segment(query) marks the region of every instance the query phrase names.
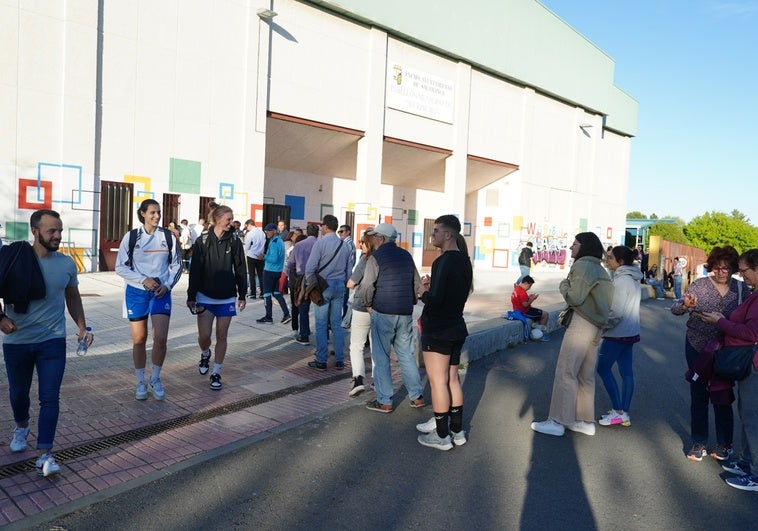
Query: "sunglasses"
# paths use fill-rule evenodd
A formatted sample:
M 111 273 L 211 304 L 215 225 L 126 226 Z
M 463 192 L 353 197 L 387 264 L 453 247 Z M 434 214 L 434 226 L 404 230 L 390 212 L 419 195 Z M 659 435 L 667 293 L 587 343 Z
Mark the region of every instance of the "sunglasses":
M 342 230 L 338 230 L 337 232 L 338 234 L 342 234 L 346 231 Z
M 206 310 L 206 307 L 196 305 L 190 308 L 190 312 L 194 315 L 198 315 L 202 313 Z

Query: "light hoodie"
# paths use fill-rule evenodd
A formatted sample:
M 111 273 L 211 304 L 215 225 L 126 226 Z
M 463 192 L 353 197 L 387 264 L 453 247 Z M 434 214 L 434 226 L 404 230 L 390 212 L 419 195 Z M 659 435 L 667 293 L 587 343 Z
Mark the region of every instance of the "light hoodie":
M 609 317 L 602 337 L 609 338 L 629 338 L 640 335 L 640 315 L 639 311 L 641 295 L 640 282 L 643 275 L 638 265 L 622 265 L 615 270 L 613 278 L 614 294 Z

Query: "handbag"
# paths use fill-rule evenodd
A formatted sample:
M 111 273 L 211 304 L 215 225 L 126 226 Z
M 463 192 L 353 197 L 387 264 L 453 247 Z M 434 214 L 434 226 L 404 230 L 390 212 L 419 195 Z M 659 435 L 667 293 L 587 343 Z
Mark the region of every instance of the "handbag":
M 329 261 L 316 271 L 316 283 L 307 287 L 305 291 L 306 296 L 310 299 L 311 302 L 319 306 L 323 304 L 323 293 L 328 287 L 328 281 L 319 274 L 323 270 L 332 262 L 339 252 L 344 242 L 342 239 Z
M 719 377 L 728 380 L 741 381 L 751 374 L 755 353 L 758 348 L 758 344 L 754 345 L 731 346 L 721 348 L 714 353 L 714 357 L 713 372 Z
M 563 326 L 567 328 L 570 324 L 573 318 L 574 310 L 572 307 L 567 307 L 559 314 L 558 319 L 558 323 Z

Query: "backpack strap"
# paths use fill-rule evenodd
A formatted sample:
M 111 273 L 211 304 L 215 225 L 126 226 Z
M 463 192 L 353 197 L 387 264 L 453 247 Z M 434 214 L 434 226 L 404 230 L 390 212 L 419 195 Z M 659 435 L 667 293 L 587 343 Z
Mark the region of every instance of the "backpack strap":
M 133 260 L 134 248 L 135 248 L 138 235 L 138 229 L 133 229 L 129 231 L 129 239 L 127 253 L 127 261 L 124 263 L 132 270 L 134 270 Z

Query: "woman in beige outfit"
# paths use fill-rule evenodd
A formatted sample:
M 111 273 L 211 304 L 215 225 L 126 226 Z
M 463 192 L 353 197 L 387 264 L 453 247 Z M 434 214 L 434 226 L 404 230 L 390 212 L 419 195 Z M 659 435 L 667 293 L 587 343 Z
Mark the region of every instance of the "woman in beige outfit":
M 594 417 L 595 372 L 602 327 L 607 321 L 613 296 L 613 286 L 607 273 L 602 265 L 604 250 L 599 239 L 594 233 L 584 232 L 577 235 L 571 247 L 571 255 L 574 261 L 567 278 L 561 282 L 559 289 L 568 306 L 574 310 L 572 320 L 564 335 L 556 366 L 549 415 L 547 420 L 530 424 L 533 431 L 556 436 L 563 436 L 565 428 L 588 435 L 595 435 Z

